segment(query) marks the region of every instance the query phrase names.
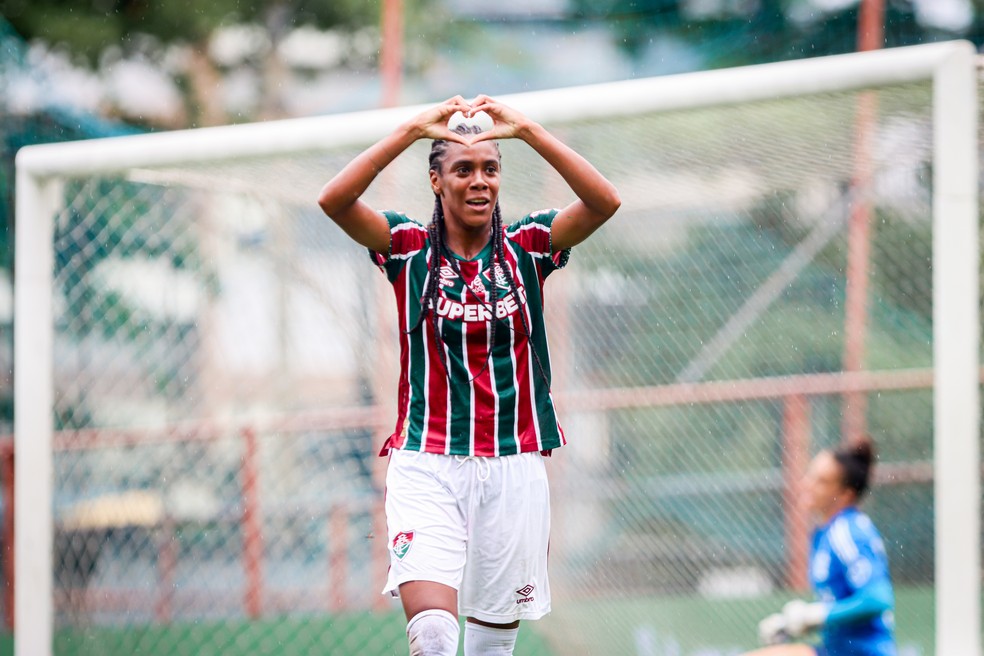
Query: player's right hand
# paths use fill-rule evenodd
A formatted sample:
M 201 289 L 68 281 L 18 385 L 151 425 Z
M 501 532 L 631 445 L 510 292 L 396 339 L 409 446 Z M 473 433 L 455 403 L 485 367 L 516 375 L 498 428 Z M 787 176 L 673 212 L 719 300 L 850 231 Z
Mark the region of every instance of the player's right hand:
M 409 124 L 416 131 L 416 138 L 440 139 L 459 143 L 466 146 L 471 144 L 469 139 L 449 129 L 448 121 L 455 112 L 461 112 L 466 115 L 471 112 L 471 106 L 462 96 L 458 95 L 422 112 L 412 119 Z
M 766 646 L 776 645 L 784 643 L 788 637 L 786 630 L 786 624 L 784 616 L 780 613 L 774 613 L 761 620 L 758 625 L 758 632 L 760 643 Z

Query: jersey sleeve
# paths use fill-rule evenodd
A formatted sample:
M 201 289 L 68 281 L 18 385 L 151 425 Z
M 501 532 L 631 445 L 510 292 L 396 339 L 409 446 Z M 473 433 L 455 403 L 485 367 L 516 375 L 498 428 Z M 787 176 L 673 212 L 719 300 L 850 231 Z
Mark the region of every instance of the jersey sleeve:
M 421 250 L 426 247 L 427 231 L 421 224 L 402 213 L 387 210 L 382 212 L 388 223 L 390 235 L 390 245 L 388 253 L 382 253 L 369 249 L 369 255 L 372 260 L 387 276 L 391 282 L 395 281 L 410 258 Z
M 533 212 L 506 228 L 506 235 L 508 239 L 516 244 L 531 256 L 537 264 L 541 277 L 544 278 L 555 270 L 562 268 L 568 263 L 571 251 L 570 247 L 553 254 L 552 243 L 552 222 L 560 211 L 559 209 L 547 209 Z
M 827 618 L 827 626 L 835 626 L 849 623 L 872 616 L 893 608 L 894 600 L 883 542 L 868 517 L 862 514 L 853 521 L 839 520 L 830 528 L 830 539 L 833 552 L 844 568 L 846 582 L 851 592 L 849 596 L 832 603 Z

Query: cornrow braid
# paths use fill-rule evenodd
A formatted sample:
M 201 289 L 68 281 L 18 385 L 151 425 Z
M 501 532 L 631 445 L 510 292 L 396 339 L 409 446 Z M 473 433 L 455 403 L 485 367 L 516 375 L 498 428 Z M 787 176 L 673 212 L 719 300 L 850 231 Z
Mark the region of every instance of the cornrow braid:
M 447 260 L 453 271 L 460 276 L 461 272 L 456 259 L 447 247 L 445 239 L 445 218 L 440 197 L 435 194 L 435 204 L 428 230 L 430 245 L 427 280 L 424 292 L 420 300 L 420 313 L 414 326 L 408 330 L 407 334 L 417 331 L 429 315 L 433 329 L 435 346 L 446 375 L 450 379 L 450 372 L 444 348 L 443 337 L 440 332 L 437 308 L 439 300 L 440 274 L 442 257 Z M 490 310 L 489 344 L 486 360 L 481 370 L 468 381 L 473 381 L 489 368 L 499 320 L 496 315 L 499 293 L 495 272 L 497 261 L 520 308 L 520 318 L 541 379 L 549 386 L 549 380 L 531 338 L 531 331 L 522 308 L 523 301 L 506 259 L 503 241 L 501 210 L 497 199 L 493 210 L 490 234 L 493 247 L 493 255 L 491 265 L 491 279 L 490 302 L 480 297 L 468 284 L 464 285 L 466 294 L 470 293 Z M 433 140 L 429 160 L 429 170 L 440 173 L 448 148 L 448 140 Z M 453 130 L 461 135 L 481 133 L 480 127 L 461 124 Z
M 439 288 L 441 261 L 444 249 L 443 230 L 444 225 L 443 209 L 439 197 L 435 196 L 435 206 L 430 223 L 427 227 L 430 245 L 427 279 L 424 292 L 420 300 L 420 312 L 414 326 L 406 331 L 406 335 L 418 330 L 430 315 L 436 345 L 440 360 L 447 376 L 450 377 L 449 368 L 443 346 L 443 341 L 440 336 L 437 307 L 439 296 Z
M 495 281 L 495 252 L 493 248 L 493 257 L 490 266 L 491 275 L 490 280 L 490 303 L 480 297 L 468 284 L 464 287 L 480 302 L 489 308 L 491 318 L 489 330 L 489 339 L 486 359 L 481 370 L 471 378 L 470 382 L 476 379 L 488 369 L 491 362 L 492 352 L 496 336 L 496 327 L 499 322 L 496 313 L 498 298 L 498 287 Z M 501 217 L 498 213 L 498 199 L 492 217 L 491 229 L 493 245 L 496 241 L 501 241 Z
M 500 226 L 493 241 L 494 252 L 493 263 L 493 279 L 494 277 L 494 263 L 497 258 L 511 290 L 515 297 L 520 309 L 519 314 L 527 338 L 527 342 L 537 366 L 538 372 L 544 383 L 549 387 L 550 383 L 542 363 L 532 340 L 532 332 L 526 318 L 526 313 L 523 307 L 525 303 L 519 293 L 518 287 L 507 263 L 502 236 L 503 232 L 501 228 L 501 211 L 497 200 L 493 213 L 493 225 Z
M 431 221 L 427 228 L 430 245 L 427 280 L 424 292 L 420 300 L 420 313 L 414 326 L 408 330 L 407 334 L 417 331 L 429 315 L 433 331 L 435 346 L 446 375 L 450 379 L 450 371 L 444 348 L 443 338 L 440 331 L 438 312 L 441 261 L 443 255 L 455 272 L 460 275 L 460 270 L 455 259 L 445 245 L 445 232 L 443 206 L 439 196 L 435 193 L 435 203 Z M 449 141 L 437 138 L 432 143 L 429 159 L 429 170 L 440 173 L 443 162 L 447 153 Z M 453 129 L 459 134 L 477 134 L 481 132 L 479 127 L 460 124 Z

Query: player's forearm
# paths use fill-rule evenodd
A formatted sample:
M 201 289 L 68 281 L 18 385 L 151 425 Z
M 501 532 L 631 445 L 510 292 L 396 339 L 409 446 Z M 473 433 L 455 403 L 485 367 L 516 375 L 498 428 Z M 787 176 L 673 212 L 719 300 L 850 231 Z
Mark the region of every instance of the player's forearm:
M 620 206 L 621 201 L 615 186 L 602 175 L 594 166 L 578 153 L 551 134 L 539 124 L 531 122 L 520 131 L 519 136 L 559 173 L 574 193 L 588 209 L 605 219 L 611 217 Z
M 333 217 L 342 213 L 351 206 L 362 196 L 379 173 L 419 137 L 419 129 L 407 122 L 358 155 L 325 185 L 319 194 L 318 203 L 327 216 Z
M 894 607 L 894 598 L 890 584 L 886 582 L 866 586 L 850 597 L 834 602 L 830 607 L 825 624 L 829 626 L 838 626 L 851 623 L 876 616 Z

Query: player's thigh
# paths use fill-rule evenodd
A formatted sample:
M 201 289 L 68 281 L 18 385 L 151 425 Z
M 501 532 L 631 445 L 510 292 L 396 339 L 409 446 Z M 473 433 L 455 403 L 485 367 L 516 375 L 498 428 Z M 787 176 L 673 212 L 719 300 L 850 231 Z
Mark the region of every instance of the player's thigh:
M 431 581 L 418 580 L 416 581 L 409 581 L 399 585 L 399 596 L 408 621 L 421 612 L 426 610 L 439 609 L 444 610 L 457 617 L 458 609 L 458 593 L 455 588 Z
M 537 453 L 495 458 L 479 502 L 468 511 L 470 520 L 464 581 L 458 596 L 461 613 L 493 625 L 509 624 L 520 619 L 538 619 L 550 610 L 550 590 L 547 575 L 547 556 L 550 526 L 549 491 L 543 458 Z
M 513 629 L 518 628 L 520 624 L 520 620 L 516 620 L 508 623 L 495 623 L 483 621 L 473 617 L 466 617 L 467 622 L 491 628 L 500 629 Z
M 457 590 L 460 586 L 465 563 L 467 533 L 465 519 L 453 491 L 448 488 L 441 474 L 442 456 L 396 451 L 392 454 L 387 473 L 385 501 L 390 569 L 385 592 L 394 592 L 409 581 L 429 581 Z

